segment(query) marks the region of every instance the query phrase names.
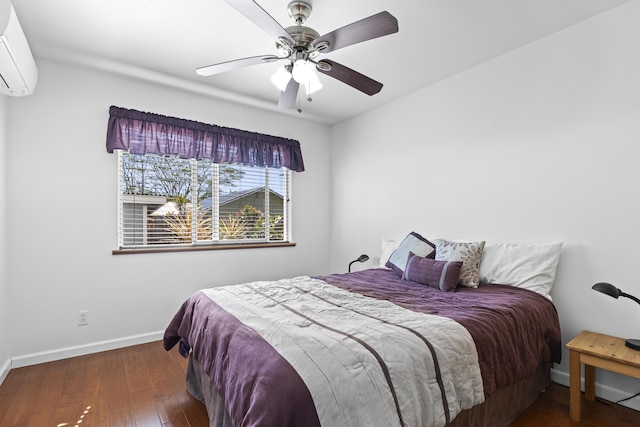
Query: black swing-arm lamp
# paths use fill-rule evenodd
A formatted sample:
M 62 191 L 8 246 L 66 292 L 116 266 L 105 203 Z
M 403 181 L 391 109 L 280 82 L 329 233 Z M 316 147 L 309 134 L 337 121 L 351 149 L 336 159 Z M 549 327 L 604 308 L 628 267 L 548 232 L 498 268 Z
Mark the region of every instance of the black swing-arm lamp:
M 365 254 L 363 254 L 356 259 L 350 262 L 348 266 L 348 272 L 350 272 L 351 266 L 353 263 L 358 262 L 365 262 L 369 260 L 369 256 Z
M 609 283 L 603 282 L 598 282 L 592 286 L 592 289 L 610 296 L 617 299 L 621 296 L 631 299 L 639 304 L 640 304 L 640 299 L 632 295 L 625 293 L 615 286 Z M 640 350 L 640 339 L 628 339 L 624 342 L 626 346 L 635 350 Z

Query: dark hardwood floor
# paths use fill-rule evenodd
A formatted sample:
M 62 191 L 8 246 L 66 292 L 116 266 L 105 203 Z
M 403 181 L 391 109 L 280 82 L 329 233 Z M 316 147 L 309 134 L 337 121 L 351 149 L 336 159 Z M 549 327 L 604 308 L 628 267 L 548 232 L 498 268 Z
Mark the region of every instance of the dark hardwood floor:
M 541 393 L 534 403 L 508 427 L 561 427 L 578 426 L 601 427 L 623 427 L 640 426 L 640 413 L 623 406 L 602 401 L 598 399 L 594 402 L 587 402 L 582 395 L 582 419 L 580 423 L 569 420 L 569 388 L 553 383 L 545 392 Z
M 187 393 L 185 387 L 186 361 L 175 351 L 165 352 L 160 342 L 141 345 L 21 368 L 13 369 L 0 387 L 0 427 L 61 427 L 66 426 L 133 427 L 176 426 L 207 427 L 208 421 L 204 406 Z
M 165 353 L 160 342 L 136 346 L 21 368 L 13 369 L 0 387 L 0 427 L 154 427 L 168 426 L 205 427 L 209 424 L 204 406 L 185 391 L 186 361 L 174 350 Z M 531 407 L 512 423 L 510 427 L 563 427 L 567 426 L 616 427 L 640 425 L 640 413 L 618 405 L 610 405 L 600 402 L 583 402 L 583 419 L 581 423 L 570 422 L 568 415 L 569 391 L 564 385 L 552 384 Z

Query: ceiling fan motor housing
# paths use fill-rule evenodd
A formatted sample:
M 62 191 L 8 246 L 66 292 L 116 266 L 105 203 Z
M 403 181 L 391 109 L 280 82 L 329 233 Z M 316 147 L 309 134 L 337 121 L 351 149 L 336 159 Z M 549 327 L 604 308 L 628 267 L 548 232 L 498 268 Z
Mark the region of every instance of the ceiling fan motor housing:
M 315 39 L 319 37 L 319 33 L 312 28 L 300 25 L 292 26 L 285 29 L 291 36 L 295 42 L 294 48 L 302 48 L 307 49 Z

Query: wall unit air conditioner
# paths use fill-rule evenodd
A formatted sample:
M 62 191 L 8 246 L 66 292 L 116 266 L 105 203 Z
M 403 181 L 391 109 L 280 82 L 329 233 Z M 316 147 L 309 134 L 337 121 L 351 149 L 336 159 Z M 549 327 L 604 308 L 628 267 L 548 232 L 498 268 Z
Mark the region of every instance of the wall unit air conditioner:
M 0 95 L 21 96 L 32 94 L 37 83 L 38 73 L 36 65 L 27 41 L 16 15 L 12 4 L 8 1 L 0 0 Z

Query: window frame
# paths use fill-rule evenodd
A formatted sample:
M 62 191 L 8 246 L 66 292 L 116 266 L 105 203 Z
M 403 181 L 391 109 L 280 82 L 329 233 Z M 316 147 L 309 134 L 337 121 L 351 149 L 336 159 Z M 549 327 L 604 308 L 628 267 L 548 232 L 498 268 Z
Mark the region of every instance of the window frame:
M 136 199 L 150 202 L 141 204 L 145 210 L 154 197 L 158 198 L 163 196 L 155 196 L 123 194 L 123 181 L 124 177 L 123 156 L 130 154 L 125 151 L 118 150 L 117 165 L 117 174 L 118 190 L 117 205 L 118 237 L 117 248 L 112 251 L 113 255 L 172 252 L 198 251 L 207 250 L 271 248 L 296 246 L 292 239 L 292 208 L 291 197 L 293 172 L 286 167 L 278 168 L 273 168 L 258 166 L 248 167 L 252 169 L 259 169 L 263 171 L 265 194 L 264 204 L 265 208 L 263 213 L 266 217 L 270 217 L 269 202 L 270 194 L 275 191 L 269 183 L 270 171 L 276 170 L 284 174 L 282 185 L 282 210 L 283 220 L 282 240 L 270 240 L 269 231 L 269 220 L 265 221 L 265 231 L 266 237 L 262 239 L 219 239 L 220 229 L 219 225 L 221 213 L 220 207 L 219 176 L 220 165 L 228 165 L 211 162 L 212 193 L 211 198 L 211 221 L 212 225 L 211 240 L 197 240 L 198 229 L 197 218 L 193 214 L 198 211 L 197 203 L 191 203 L 192 215 L 192 241 L 188 243 L 149 244 L 146 240 L 144 244 L 124 245 L 124 221 L 125 203 L 133 197 L 135 207 Z M 190 175 L 192 188 L 197 188 L 197 159 L 182 159 L 175 157 L 176 161 L 189 161 L 191 170 L 184 175 Z M 146 223 L 148 214 L 144 213 L 141 217 L 141 230 L 144 235 L 148 231 Z M 227 164 L 232 167 L 244 167 L 237 164 Z M 197 198 L 197 191 L 190 191 Z M 140 156 L 150 156 L 153 154 L 146 154 Z

